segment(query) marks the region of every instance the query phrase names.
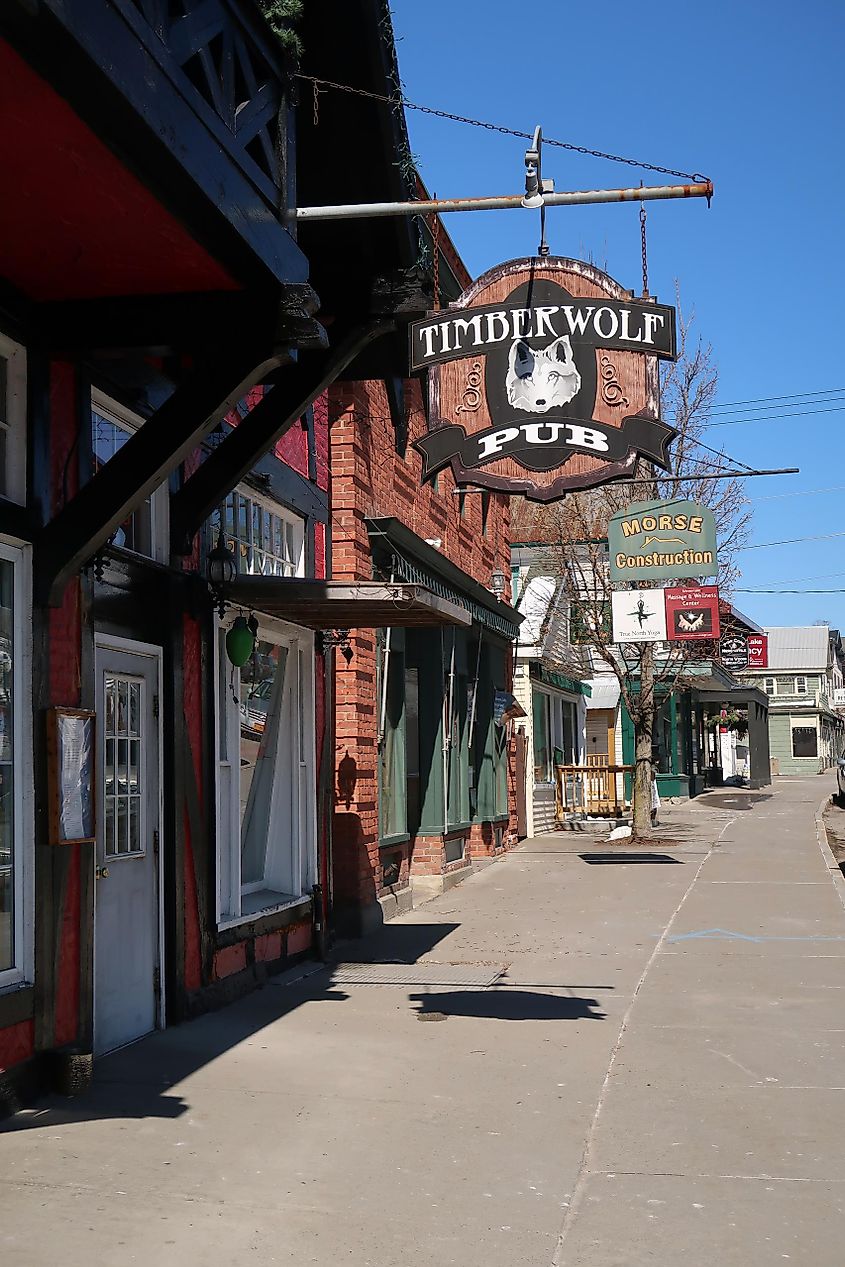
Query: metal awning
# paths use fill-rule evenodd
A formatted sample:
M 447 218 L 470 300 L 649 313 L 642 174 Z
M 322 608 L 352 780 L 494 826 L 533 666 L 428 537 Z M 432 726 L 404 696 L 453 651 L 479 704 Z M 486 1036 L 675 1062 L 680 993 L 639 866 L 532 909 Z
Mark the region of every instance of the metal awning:
M 227 591 L 227 598 L 234 605 L 313 629 L 338 629 L 453 625 L 470 626 L 473 617 L 465 608 L 435 594 L 422 585 L 363 581 L 347 582 L 249 575 L 238 577 Z

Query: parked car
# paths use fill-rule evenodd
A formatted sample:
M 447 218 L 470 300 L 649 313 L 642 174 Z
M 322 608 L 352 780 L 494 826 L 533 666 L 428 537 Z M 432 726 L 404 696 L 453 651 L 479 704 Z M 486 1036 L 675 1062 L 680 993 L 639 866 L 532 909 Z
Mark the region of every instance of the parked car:
M 837 779 L 837 791 L 836 798 L 841 807 L 845 808 L 845 757 L 841 757 L 837 759 L 836 767 Z

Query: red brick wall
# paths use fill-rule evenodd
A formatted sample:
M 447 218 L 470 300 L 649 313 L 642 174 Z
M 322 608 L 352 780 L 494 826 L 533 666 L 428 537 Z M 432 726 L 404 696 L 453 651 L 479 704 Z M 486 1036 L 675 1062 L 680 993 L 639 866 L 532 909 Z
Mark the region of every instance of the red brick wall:
M 371 551 L 364 518 L 394 515 L 424 540 L 441 539 L 440 552 L 486 587 L 496 566 L 510 576 L 509 524 L 510 512 L 508 497 L 491 494 L 486 537 L 482 531 L 482 495 L 453 496 L 455 484 L 449 472 L 440 472 L 437 490 L 429 483 L 421 487 L 421 457 L 411 445 L 427 431 L 419 383 L 406 382 L 406 407 L 409 418 L 408 446 L 404 457 L 397 454 L 387 398 L 381 381 L 338 385 L 331 389 L 328 400 L 331 447 L 332 574 L 335 579 L 372 579 Z M 383 892 L 378 836 L 376 645 L 374 630 L 356 630 L 352 636 L 353 658 L 349 665 L 336 656 L 334 874 L 336 902 L 341 905 L 366 904 Z M 445 863 L 442 841 L 418 840 L 410 871 L 439 875 L 453 866 Z M 470 853 L 490 853 L 479 828 L 471 833 Z M 407 879 L 409 859 L 403 858 L 401 883 Z

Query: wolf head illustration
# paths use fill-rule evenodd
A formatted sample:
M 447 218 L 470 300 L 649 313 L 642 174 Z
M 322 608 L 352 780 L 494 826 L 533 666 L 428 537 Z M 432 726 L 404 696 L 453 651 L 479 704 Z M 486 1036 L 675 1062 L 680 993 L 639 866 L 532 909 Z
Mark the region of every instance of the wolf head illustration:
M 575 365 L 569 336 L 564 335 L 556 339 L 543 349 L 532 349 L 524 339 L 516 339 L 511 345 L 506 383 L 508 400 L 512 407 L 533 413 L 546 413 L 549 409 L 562 407 L 572 400 L 581 387 L 581 377 Z

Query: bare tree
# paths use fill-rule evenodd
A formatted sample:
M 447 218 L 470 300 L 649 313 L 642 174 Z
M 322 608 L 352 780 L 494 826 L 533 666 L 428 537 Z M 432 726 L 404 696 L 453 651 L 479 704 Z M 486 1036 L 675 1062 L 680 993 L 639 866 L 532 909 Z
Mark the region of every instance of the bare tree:
M 740 478 L 703 479 L 734 467 L 724 452 L 702 440 L 717 388 L 717 372 L 711 348 L 692 336 L 693 317 L 685 318 L 678 301 L 680 349 L 677 361 L 664 373 L 662 384 L 663 413 L 680 434 L 672 445 L 671 471 L 658 475 L 649 463 L 639 463 L 636 479 L 570 495 L 551 507 L 524 502 L 512 505 L 513 537 L 548 542 L 549 552 L 570 606 L 571 626 L 579 625 L 592 650 L 593 666 L 598 662 L 613 672 L 619 683 L 621 697 L 633 724 L 635 743 L 635 768 L 633 784 L 633 834 L 647 837 L 651 828 L 652 742 L 660 703 L 674 688 L 688 684 L 690 662 L 714 655 L 713 643 L 670 642 L 656 655 L 653 643 L 614 645 L 610 618 L 611 594 L 607 537 L 609 519 L 635 502 L 674 497 L 707 505 L 713 511 L 719 543 L 719 584 L 728 589 L 738 575 L 736 552 L 747 538 L 750 526 L 750 506 Z

